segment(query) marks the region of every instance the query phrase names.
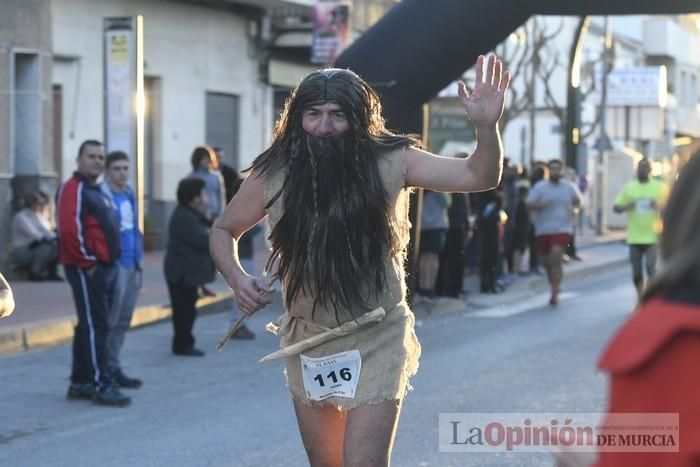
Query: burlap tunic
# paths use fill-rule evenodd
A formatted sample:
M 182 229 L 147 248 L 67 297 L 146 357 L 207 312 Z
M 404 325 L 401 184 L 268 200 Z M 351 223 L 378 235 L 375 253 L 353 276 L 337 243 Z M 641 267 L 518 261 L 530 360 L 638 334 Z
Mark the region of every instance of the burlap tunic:
M 385 261 L 387 286 L 379 295 L 363 289 L 370 310 L 382 306 L 386 312 L 385 319 L 347 336 L 340 337 L 303 352 L 307 357 L 322 357 L 356 349 L 360 354 L 363 362 L 354 398 L 334 397 L 319 401 L 309 399 L 305 391 L 299 354 L 286 359 L 285 365 L 287 384 L 293 398 L 309 405 L 333 405 L 345 410 L 364 405 L 403 398 L 408 387 L 408 380 L 417 370 L 421 348 L 414 332 L 414 315 L 405 301 L 406 291 L 403 265 L 410 226 L 408 219 L 408 190 L 404 188 L 406 172 L 406 149 L 397 149 L 380 156 L 378 164 L 384 187 L 387 192 L 392 222 L 392 232 L 398 248 L 395 254 L 387 253 Z M 318 305 L 312 321 L 311 313 L 314 297 L 300 294 L 278 322 L 281 349 L 321 332 L 323 327 L 330 328 L 338 326 L 334 312 Z M 265 180 L 265 205 L 277 193 L 283 184 L 284 173 L 268 174 Z M 267 211 L 271 228 L 275 226 L 284 211 L 282 195 Z M 342 312 L 341 322 L 351 320 L 349 312 Z M 366 309 L 359 307 L 353 310 L 356 316 L 364 314 Z

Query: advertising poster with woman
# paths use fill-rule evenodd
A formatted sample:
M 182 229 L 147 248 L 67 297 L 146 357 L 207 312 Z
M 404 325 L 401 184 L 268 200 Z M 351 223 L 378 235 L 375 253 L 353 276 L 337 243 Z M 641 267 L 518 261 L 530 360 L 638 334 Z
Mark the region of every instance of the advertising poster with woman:
M 344 0 L 341 1 L 331 0 L 318 2 L 314 7 L 313 18 L 312 55 L 311 59 L 312 63 L 327 64 L 332 64 L 336 58 L 348 44 L 349 40 L 349 22 L 351 2 Z

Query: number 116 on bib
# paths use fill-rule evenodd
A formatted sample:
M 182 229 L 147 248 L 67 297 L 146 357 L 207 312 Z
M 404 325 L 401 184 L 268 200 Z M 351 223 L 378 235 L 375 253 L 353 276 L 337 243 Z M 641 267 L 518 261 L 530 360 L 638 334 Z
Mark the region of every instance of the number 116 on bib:
M 316 358 L 300 355 L 304 384 L 307 397 L 313 400 L 322 400 L 332 397 L 354 398 L 361 369 L 361 357 L 358 349 L 346 352 Z

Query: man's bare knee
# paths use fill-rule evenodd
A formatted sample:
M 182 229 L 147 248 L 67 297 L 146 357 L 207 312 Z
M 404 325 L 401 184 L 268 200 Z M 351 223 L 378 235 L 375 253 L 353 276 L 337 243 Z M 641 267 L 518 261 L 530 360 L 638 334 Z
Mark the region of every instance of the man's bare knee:
M 345 413 L 338 410 L 334 407 L 319 407 L 307 406 L 295 400 L 294 404 L 301 436 L 311 467 L 343 467 L 343 445 L 345 418 Z
M 389 467 L 389 454 L 381 457 L 373 457 L 371 453 L 355 453 L 355 455 L 347 456 L 343 467 Z
M 371 406 L 360 407 L 349 412 L 346 428 L 344 452 L 345 467 L 384 467 L 389 465 L 396 428 L 401 408 L 401 401 L 395 400 Z

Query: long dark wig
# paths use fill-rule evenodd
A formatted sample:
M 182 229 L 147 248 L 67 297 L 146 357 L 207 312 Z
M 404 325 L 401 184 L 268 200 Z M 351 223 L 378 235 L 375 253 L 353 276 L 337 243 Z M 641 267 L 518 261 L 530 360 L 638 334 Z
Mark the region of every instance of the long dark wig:
M 284 171 L 283 187 L 270 197 L 266 210 L 282 197 L 283 214 L 270 233 L 272 252 L 268 265 L 277 258 L 277 276 L 285 286 L 285 303 L 289 308 L 300 293 L 314 297 L 313 313 L 318 305 L 334 311 L 336 319 L 340 323 L 340 312 L 358 306 L 367 309 L 368 297 L 363 296 L 362 290 L 378 294 L 386 284 L 385 263 L 388 254 L 395 254 L 399 248 L 390 218 L 388 195 L 382 183 L 377 160 L 381 153 L 394 148 L 419 144 L 415 137 L 394 134 L 385 128 L 379 98 L 373 89 L 352 71 L 338 69 L 327 69 L 314 72 L 307 76 L 290 95 L 275 129 L 271 146 L 254 160 L 250 170 L 259 177 Z M 349 124 L 349 130 L 342 135 L 331 137 L 316 137 L 304 132 L 302 125 L 302 114 L 308 107 L 332 102 L 340 106 Z

